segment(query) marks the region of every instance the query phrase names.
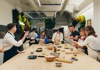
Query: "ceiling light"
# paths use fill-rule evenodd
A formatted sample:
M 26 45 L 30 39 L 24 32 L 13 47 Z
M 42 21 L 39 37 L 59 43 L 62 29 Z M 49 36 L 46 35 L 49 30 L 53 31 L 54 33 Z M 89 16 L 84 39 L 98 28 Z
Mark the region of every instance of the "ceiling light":
M 25 12 L 24 13 L 25 15 L 32 19 L 34 18 L 32 17 L 28 14 Z
M 61 7 L 62 5 L 64 1 L 64 0 L 61 1 Z
M 37 0 L 39 5 L 40 7 L 41 5 L 40 0 Z
M 40 0 L 37 0 L 40 7 L 41 6 L 62 6 L 62 5 L 64 1 L 65 0 L 61 0 L 61 3 L 59 4 L 42 4 Z

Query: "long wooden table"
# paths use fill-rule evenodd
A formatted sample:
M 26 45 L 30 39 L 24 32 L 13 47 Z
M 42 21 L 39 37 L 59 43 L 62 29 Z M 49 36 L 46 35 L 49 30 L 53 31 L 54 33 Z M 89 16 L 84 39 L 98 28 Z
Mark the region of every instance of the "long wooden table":
M 46 49 L 46 46 L 34 45 L 32 45 L 32 46 L 28 48 L 25 50 L 23 51 L 26 53 L 22 53 L 17 55 L 6 62 L 4 64 L 0 65 L 0 70 L 100 70 L 100 63 L 98 62 L 94 59 L 82 53 L 79 54 L 75 57 L 79 60 L 77 61 L 73 61 L 73 63 L 66 63 L 62 62 L 62 67 L 56 67 L 55 63 L 59 61 L 47 62 L 45 58 L 36 57 L 38 58 L 36 59 L 28 59 L 28 56 L 32 54 L 30 54 L 31 51 L 35 51 L 38 47 L 42 47 L 43 48 L 43 52 L 47 54 L 45 55 L 50 55 L 50 53 L 54 51 Z M 59 57 L 61 58 L 66 57 L 63 59 L 69 59 L 74 55 L 72 54 L 66 54 L 65 52 L 59 51 L 60 52 L 60 56 Z M 34 55 L 42 55 L 42 52 L 34 52 Z M 66 50 L 63 48 L 64 46 L 63 44 L 61 50 L 69 51 L 71 50 L 67 49 Z M 66 46 L 70 47 L 72 46 L 68 45 Z

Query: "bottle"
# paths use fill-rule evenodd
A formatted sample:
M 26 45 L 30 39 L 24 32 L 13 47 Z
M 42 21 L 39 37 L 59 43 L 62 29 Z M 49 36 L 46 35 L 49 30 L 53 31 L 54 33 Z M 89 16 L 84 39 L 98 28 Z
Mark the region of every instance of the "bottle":
M 54 48 L 54 52 L 56 53 L 57 52 L 57 48 L 55 46 Z

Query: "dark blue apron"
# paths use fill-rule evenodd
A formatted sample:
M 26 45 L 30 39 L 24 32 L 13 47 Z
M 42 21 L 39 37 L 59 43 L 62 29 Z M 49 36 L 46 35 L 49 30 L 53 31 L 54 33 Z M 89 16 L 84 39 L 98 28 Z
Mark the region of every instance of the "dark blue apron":
M 18 54 L 17 49 L 16 45 L 15 47 L 14 45 L 12 48 L 4 52 L 4 58 L 3 62 L 5 62 L 17 54 Z M 8 33 L 12 35 L 9 31 Z

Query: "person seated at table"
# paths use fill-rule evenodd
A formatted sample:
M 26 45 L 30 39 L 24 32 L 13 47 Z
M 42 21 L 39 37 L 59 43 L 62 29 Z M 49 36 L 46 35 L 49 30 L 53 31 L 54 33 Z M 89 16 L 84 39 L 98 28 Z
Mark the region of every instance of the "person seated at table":
M 45 31 L 42 31 L 41 34 L 38 35 L 35 39 L 36 42 L 40 44 L 44 44 L 43 43 L 47 44 L 48 42 L 48 37 L 46 35 Z
M 34 38 L 34 40 L 37 36 L 37 32 L 36 34 L 35 29 L 34 27 L 31 32 L 30 32 L 28 37 L 30 38 Z
M 4 39 L 5 33 L 6 32 L 1 32 L 2 39 L 3 37 Z
M 92 26 L 87 26 L 87 27 L 85 27 L 86 39 L 83 42 L 75 42 L 74 40 L 73 43 L 74 46 L 86 46 L 87 45 L 88 49 L 91 49 L 91 53 L 89 52 L 89 55 L 92 57 L 96 59 L 98 55 L 97 52 L 99 52 L 100 51 L 100 44 L 99 41 L 98 42 L 97 35 L 95 34 L 94 28 Z M 93 53 L 92 55 L 91 53 Z M 89 50 L 88 50 L 89 51 Z M 99 59 L 100 59 L 100 58 Z
M 33 28 L 31 32 L 30 32 L 28 37 L 30 38 L 29 45 L 35 44 L 34 38 L 35 39 L 37 37 L 37 33 L 35 32 L 35 28 Z
M 83 42 L 84 41 L 86 37 L 85 28 L 81 28 L 80 31 L 80 35 L 78 39 L 78 42 Z M 77 46 L 75 47 L 82 48 L 84 53 L 88 55 L 88 48 L 85 46 Z
M 5 36 L 3 40 L 4 54 L 4 58 L 3 62 L 5 62 L 17 54 L 18 54 L 17 47 L 20 47 L 23 43 L 25 39 L 28 35 L 29 32 L 25 32 L 24 36 L 23 37 L 23 38 L 18 41 L 15 40 L 14 32 L 15 33 L 17 29 L 16 26 L 17 25 L 13 23 L 9 23 L 7 26 L 8 31 Z
M 62 43 L 63 39 L 63 35 L 60 29 L 58 29 L 58 31 L 53 34 L 52 39 L 52 40 L 54 44 L 58 44 Z
M 67 36 L 66 37 L 66 38 L 71 39 L 75 41 L 78 41 L 78 37 L 81 35 L 79 33 L 76 29 L 75 31 L 75 27 L 73 25 L 69 25 L 68 27 L 71 33 L 69 37 L 69 35 Z
M 5 35 L 5 32 L 1 32 L 2 39 L 1 37 L 0 42 L 0 52 L 1 52 L 5 51 L 3 49 L 3 44 L 2 46 L 3 42 L 3 39 Z
M 1 52 L 5 51 L 3 49 L 3 47 L 0 43 L 0 52 Z

